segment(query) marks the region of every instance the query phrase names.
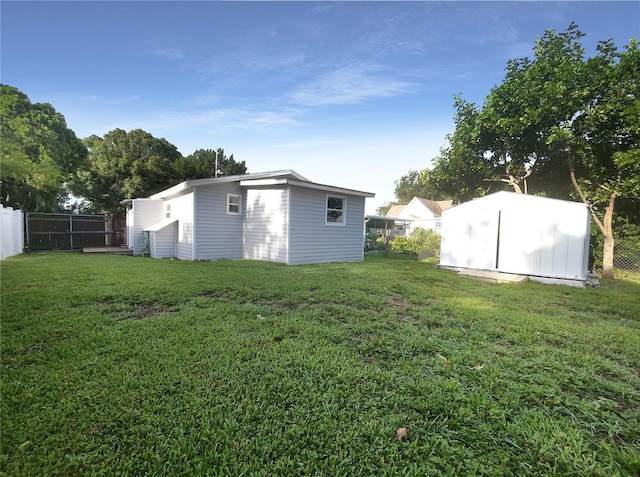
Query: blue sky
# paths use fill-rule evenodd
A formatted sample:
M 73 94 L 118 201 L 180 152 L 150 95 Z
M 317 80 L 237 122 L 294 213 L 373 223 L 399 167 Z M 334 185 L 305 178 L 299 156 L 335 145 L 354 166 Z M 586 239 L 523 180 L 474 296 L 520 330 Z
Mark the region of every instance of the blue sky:
M 481 104 L 493 85 L 501 84 L 507 60 L 530 55 L 536 38 L 548 29 L 563 30 L 574 20 L 586 35 L 582 43 L 590 53 L 599 40 L 613 38 L 620 48 L 640 34 L 640 2 L 206 2 L 17 2 L 1 1 L 1 82 L 18 88 L 34 102 L 50 102 L 79 136 L 102 135 L 115 128 L 141 129 L 171 142 L 186 156 L 197 149 L 223 147 L 226 154 L 247 162 L 249 173 L 292 168 L 315 182 L 374 192 L 377 198 L 367 200 L 367 214 L 393 199 L 394 181 L 412 169 L 428 168 L 453 129 L 453 96 L 458 93 L 468 100 Z

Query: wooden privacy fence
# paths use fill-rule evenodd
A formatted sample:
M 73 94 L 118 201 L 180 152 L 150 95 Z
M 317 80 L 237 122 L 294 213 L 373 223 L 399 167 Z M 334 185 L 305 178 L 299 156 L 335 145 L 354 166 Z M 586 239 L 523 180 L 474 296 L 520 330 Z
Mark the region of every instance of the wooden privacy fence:
M 0 260 L 22 253 L 24 245 L 23 220 L 23 215 L 20 210 L 9 207 L 5 207 L 0 204 Z
M 75 250 L 90 247 L 118 246 L 124 244 L 124 219 L 116 218 L 106 215 L 59 214 L 41 213 L 25 213 L 26 245 L 29 250 Z

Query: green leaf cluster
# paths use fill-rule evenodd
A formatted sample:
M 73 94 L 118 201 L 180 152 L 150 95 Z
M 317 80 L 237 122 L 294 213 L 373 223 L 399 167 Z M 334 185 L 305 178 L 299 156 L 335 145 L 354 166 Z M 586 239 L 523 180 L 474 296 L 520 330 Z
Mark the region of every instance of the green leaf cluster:
M 139 128 L 128 132 L 121 129 L 114 129 L 101 137 L 93 135 L 81 140 L 68 128 L 64 117 L 49 104 L 41 103 L 32 104 L 28 97 L 15 87 L 0 85 L 1 98 L 0 121 L 0 164 L 1 198 L 3 204 L 27 211 L 45 212 L 62 210 L 70 194 L 82 201 L 75 205 L 78 211 L 111 214 L 121 212 L 120 201 L 127 198 L 144 197 L 186 180 L 225 175 L 245 174 L 247 170 L 245 161 L 237 162 L 232 156 L 226 157 L 223 149 L 199 149 L 185 158 L 167 139 L 155 137 Z
M 0 183 L 2 204 L 27 211 L 50 211 L 58 208 L 58 198 L 63 192 L 63 183 L 67 181 L 75 170 L 83 165 L 87 158 L 87 150 L 72 130 L 68 128 L 64 117 L 49 104 L 43 103 L 32 104 L 28 97 L 16 88 L 0 84 Z
M 99 213 L 116 213 L 121 211 L 120 201 L 129 198 L 146 197 L 186 180 L 246 173 L 245 161 L 237 162 L 232 157 L 225 157 L 223 149 L 213 150 L 199 149 L 189 156 L 183 157 L 176 147 L 163 138 L 156 138 L 139 128 L 128 132 L 121 129 L 116 129 L 100 137 L 94 135 L 84 140 L 85 144 L 89 151 L 89 159 L 85 167 L 78 170 L 69 185 L 75 195 L 84 197 L 88 202 L 88 211 Z M 216 174 L 216 161 L 218 168 Z
M 500 189 L 526 185 L 529 193 L 563 198 L 578 197 L 570 179 L 568 157 L 570 151 L 577 180 L 588 202 L 595 206 L 606 203 L 615 189 L 618 199 L 635 201 L 640 195 L 639 168 L 640 116 L 640 55 L 637 39 L 632 39 L 623 50 L 617 49 L 612 40 L 600 41 L 595 57 L 586 58 L 580 39 L 585 35 L 572 23 L 565 32 L 548 31 L 536 41 L 532 56 L 508 61 L 504 82 L 492 89 L 481 107 L 466 101 L 460 96 L 455 97 L 455 132 L 447 138 L 449 145 L 442 150 L 429 174 L 431 187 L 450 195 L 459 202 Z
M 640 54 L 637 39 L 633 39 L 622 49 L 617 49 L 612 40 L 600 41 L 594 57 L 588 58 L 580 41 L 584 34 L 572 23 L 565 32 L 548 31 L 536 41 L 532 56 L 508 61 L 504 81 L 492 89 L 481 107 L 466 101 L 458 95 L 455 100 L 455 130 L 435 161 L 434 169 L 428 172 L 429 186 L 461 202 L 498 190 L 508 188 L 517 192 L 530 193 L 564 199 L 580 200 L 591 208 L 593 221 L 604 238 L 603 271 L 607 276 L 612 276 L 614 241 L 614 210 L 625 210 L 637 224 L 640 220 Z

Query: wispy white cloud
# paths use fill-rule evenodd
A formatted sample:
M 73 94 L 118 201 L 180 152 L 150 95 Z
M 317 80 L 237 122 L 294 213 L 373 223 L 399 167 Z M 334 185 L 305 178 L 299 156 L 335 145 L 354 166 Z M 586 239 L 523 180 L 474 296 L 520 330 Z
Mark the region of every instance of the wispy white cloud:
M 241 130 L 257 132 L 263 132 L 284 127 L 290 127 L 296 124 L 298 112 L 294 110 L 273 111 L 242 108 L 222 108 L 188 112 L 181 110 L 169 110 L 162 112 L 154 111 L 142 112 L 123 123 L 121 119 L 118 127 L 126 129 L 133 129 L 141 127 L 154 133 L 171 137 L 178 137 L 183 131 L 205 130 L 221 132 Z
M 355 64 L 338 68 L 295 89 L 288 96 L 293 103 L 304 106 L 316 106 L 361 103 L 371 99 L 390 97 L 405 94 L 411 91 L 412 83 L 383 72 L 379 66 L 367 64 Z
M 243 82 L 254 82 L 258 81 L 265 82 L 286 77 L 288 73 L 304 66 L 307 60 L 304 54 L 299 52 L 264 52 L 248 50 L 215 55 L 210 58 L 203 59 L 192 65 L 191 69 L 203 80 L 211 80 L 221 85 L 231 85 L 235 86 Z
M 151 53 L 156 56 L 161 57 L 168 58 L 172 60 L 178 60 L 182 59 L 185 55 L 179 48 L 171 47 L 156 47 L 151 49 Z

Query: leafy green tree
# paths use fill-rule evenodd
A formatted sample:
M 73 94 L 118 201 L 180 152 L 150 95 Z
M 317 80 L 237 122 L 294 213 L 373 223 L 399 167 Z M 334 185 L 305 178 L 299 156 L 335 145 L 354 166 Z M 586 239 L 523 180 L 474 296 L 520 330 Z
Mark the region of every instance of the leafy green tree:
M 494 185 L 493 179 L 501 173 L 496 170 L 494 157 L 486 153 L 487 133 L 483 130 L 479 112 L 475 104 L 464 101 L 461 97 L 457 96 L 454 103 L 455 111 L 454 119 L 455 125 L 454 133 L 447 136 L 448 146 L 441 149 L 439 156 L 434 161 L 434 166 L 428 177 L 429 184 L 431 188 L 451 198 L 456 202 L 463 202 L 482 195 L 489 193 Z
M 602 260 L 604 276 L 613 277 L 614 241 L 613 227 L 615 206 L 619 199 L 632 199 L 640 206 L 640 50 L 636 39 L 631 41 L 624 52 L 618 52 L 611 40 L 602 42 L 598 46 L 599 55 L 588 60 L 585 65 L 586 80 L 583 85 L 585 107 L 581 108 L 572 118 L 554 127 L 547 141 L 558 157 L 564 157 L 568 165 L 571 182 L 578 197 L 591 208 L 593 220 L 603 236 L 603 247 Z
M 45 103 L 32 104 L 28 97 L 16 88 L 6 85 L 0 85 L 0 163 L 1 197 L 3 204 L 27 211 L 52 211 L 61 209 L 59 200 L 64 193 L 63 185 L 71 176 L 76 169 L 83 166 L 87 159 L 87 149 L 66 124 L 65 118 L 49 104 Z
M 184 179 L 177 177 L 173 165 L 182 157 L 176 147 L 164 139 L 159 139 L 142 130 L 138 129 L 127 132 L 121 129 L 116 129 L 101 137 L 93 135 L 83 140 L 89 151 L 89 158 L 86 167 L 79 169 L 69 185 L 75 196 L 85 198 L 89 203 L 89 211 L 97 213 L 117 213 L 121 211 L 119 202 L 126 198 L 145 197 L 178 183 Z
M 395 181 L 395 187 L 394 192 L 399 204 L 406 204 L 416 197 L 425 198 L 433 200 L 443 200 L 447 199 L 447 194 L 438 189 L 434 188 L 431 179 L 432 170 L 424 169 L 420 171 L 411 170 L 399 179 Z
M 396 205 L 400 205 L 400 201 L 393 201 L 384 204 L 376 208 L 376 212 L 378 216 L 385 216 L 391 208 L 392 207 Z
M 449 140 L 449 146 L 441 151 L 430 177 L 431 184 L 437 189 L 448 192 L 459 201 L 489 192 L 491 188 L 511 187 L 517 192 L 532 192 L 559 198 L 577 197 L 590 207 L 593 220 L 603 237 L 603 276 L 613 277 L 614 223 L 614 206 L 622 201 L 624 208 L 639 211 L 640 183 L 640 59 L 637 40 L 632 40 L 623 51 L 618 51 L 611 40 L 601 42 L 594 57 L 585 60 L 583 49 L 579 41 L 584 35 L 574 23 L 564 32 L 548 31 L 536 41 L 533 58 L 523 58 L 509 61 L 504 82 L 493 88 L 481 108 L 456 98 L 456 128 Z
M 226 157 L 222 148 L 218 148 L 216 151 L 209 149 L 198 149 L 191 155 L 177 159 L 174 164 L 176 175 L 184 180 L 221 176 L 239 175 L 247 173 L 245 161 L 235 162 L 233 155 Z

